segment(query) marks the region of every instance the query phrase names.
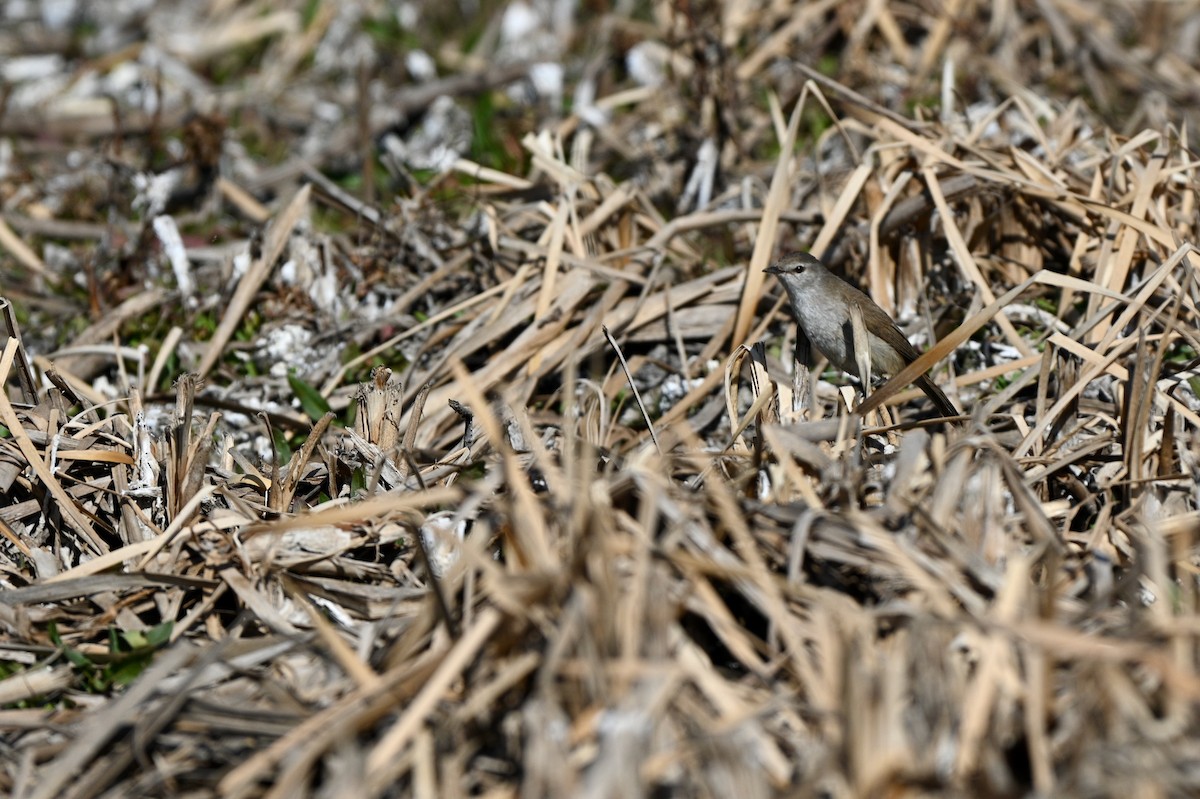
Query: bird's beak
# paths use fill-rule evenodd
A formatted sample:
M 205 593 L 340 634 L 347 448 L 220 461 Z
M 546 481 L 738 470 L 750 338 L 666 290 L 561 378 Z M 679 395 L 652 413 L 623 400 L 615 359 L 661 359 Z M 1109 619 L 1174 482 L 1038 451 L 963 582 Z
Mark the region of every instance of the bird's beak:
M 771 264 L 763 270 L 764 273 L 769 274 L 780 274 L 783 270 L 775 264 Z

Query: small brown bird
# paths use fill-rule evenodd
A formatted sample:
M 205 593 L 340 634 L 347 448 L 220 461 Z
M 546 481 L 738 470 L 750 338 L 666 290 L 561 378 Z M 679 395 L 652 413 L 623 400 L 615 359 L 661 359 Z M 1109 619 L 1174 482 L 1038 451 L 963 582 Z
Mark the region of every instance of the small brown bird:
M 895 375 L 920 355 L 889 316 L 868 296 L 832 273 L 811 253 L 799 252 L 786 255 L 766 268 L 764 272 L 778 276 L 788 295 L 792 311 L 801 329 L 808 339 L 834 366 L 859 378 L 866 388 L 866 375 L 861 374 L 855 350 L 852 306 L 860 312 L 868 343 L 870 371 L 878 374 Z M 931 400 L 943 416 L 958 416 L 959 412 L 937 385 L 926 375 L 922 375 L 914 382 Z

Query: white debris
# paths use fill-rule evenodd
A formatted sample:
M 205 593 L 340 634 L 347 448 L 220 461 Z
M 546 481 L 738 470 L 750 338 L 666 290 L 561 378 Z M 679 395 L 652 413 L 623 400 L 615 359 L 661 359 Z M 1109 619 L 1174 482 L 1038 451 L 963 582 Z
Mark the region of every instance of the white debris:
M 153 227 L 173 270 L 179 290 L 186 306 L 192 310 L 199 304 L 195 294 L 195 287 L 186 250 L 177 226 L 173 218 L 167 215 L 161 215 L 154 218 Z
M 410 76 L 419 81 L 426 81 L 431 80 L 437 76 L 436 64 L 431 56 L 423 50 L 415 49 L 407 53 L 405 57 L 405 64 Z
M 137 173 L 133 177 L 133 185 L 137 193 L 132 203 L 134 209 L 145 213 L 149 216 L 157 216 L 164 210 L 172 193 L 182 180 L 182 169 L 172 169 L 158 174 Z

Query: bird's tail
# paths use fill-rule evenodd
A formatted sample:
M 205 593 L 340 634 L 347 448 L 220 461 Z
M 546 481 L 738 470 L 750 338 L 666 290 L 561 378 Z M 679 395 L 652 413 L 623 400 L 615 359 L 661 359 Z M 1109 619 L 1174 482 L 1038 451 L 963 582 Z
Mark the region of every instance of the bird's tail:
M 960 416 L 960 412 L 936 384 L 927 375 L 923 375 L 914 382 L 929 398 L 943 416 L 952 417 Z

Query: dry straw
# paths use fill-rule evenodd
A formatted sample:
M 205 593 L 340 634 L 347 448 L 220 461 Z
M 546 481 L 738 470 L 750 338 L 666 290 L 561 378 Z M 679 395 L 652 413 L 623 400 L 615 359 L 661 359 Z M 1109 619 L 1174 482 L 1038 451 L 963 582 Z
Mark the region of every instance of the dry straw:
M 1141 102 L 1123 131 L 1076 103 L 1030 89 L 1065 81 L 1103 105 L 1142 85 L 1174 101 L 1194 95 L 1194 53 L 1179 53 L 1180 5 L 1080 4 L 972 4 L 728 2 L 716 10 L 655 4 L 650 21 L 610 13 L 593 32 L 607 47 L 669 42 L 661 84 L 634 86 L 603 57 L 578 63 L 572 114 L 533 120 L 491 90 L 528 74 L 528 56 L 494 59 L 506 33 L 488 22 L 472 53 L 443 42 L 438 63 L 463 70 L 425 84 L 395 83 L 391 60 L 335 39 L 355 27 L 324 3 L 312 14 L 215 3 L 192 28 L 153 10 L 162 106 L 154 117 L 85 104 L 61 87 L 37 127 L 7 109 L 0 125 L 35 160 L 44 137 L 105 135 L 84 168 L 115 176 L 134 136 L 148 147 L 198 114 L 231 127 L 214 144 L 218 177 L 199 191 L 224 205 L 160 208 L 217 239 L 184 236 L 211 326 L 173 306 L 164 281 L 126 275 L 156 258 L 144 221 L 116 203 L 88 214 L 89 179 L 67 198 L 41 159 L 19 191 L 0 176 L 4 293 L 14 306 L 62 334 L 8 325 L 0 373 L 0 793 L 17 797 L 186 796 L 1187 796 L 1196 794 L 1198 590 L 1197 177 L 1189 130 Z M 926 354 L 858 405 L 844 377 L 794 360 L 795 327 L 760 270 L 783 249 L 816 251 L 898 317 Z M 415 175 L 387 149 L 439 95 L 502 101 L 489 129 L 503 157 L 459 156 L 442 175 Z M 313 334 L 291 381 L 246 340 L 288 324 Z M 958 428 L 927 423 L 909 380 L 929 369 L 970 417 Z M 67 295 L 66 244 L 112 270 Z M 84 61 L 78 75 L 137 68 L 138 48 Z M 961 90 L 1010 98 L 960 110 L 949 62 L 972 77 Z M 1150 45 L 1125 48 L 1116 23 L 1144 11 Z M 284 135 L 282 163 L 269 165 L 239 142 Z M 247 70 L 236 89 L 219 90 L 210 80 L 231 64 Z M 381 147 L 360 185 L 334 178 Z M 184 161 L 200 168 L 205 140 L 191 127 Z M 325 65 L 332 52 L 371 53 L 353 64 Z M 686 185 L 713 187 L 705 201 L 683 200 Z M 342 305 L 321 305 L 331 279 Z M 87 323 L 55 321 L 60 305 Z

